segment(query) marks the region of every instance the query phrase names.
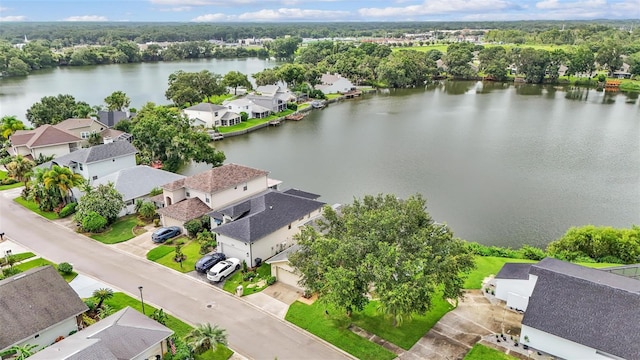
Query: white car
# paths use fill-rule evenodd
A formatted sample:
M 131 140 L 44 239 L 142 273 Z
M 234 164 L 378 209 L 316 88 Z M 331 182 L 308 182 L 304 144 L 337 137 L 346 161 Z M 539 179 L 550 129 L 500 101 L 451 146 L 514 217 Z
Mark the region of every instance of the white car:
M 240 269 L 240 260 L 236 258 L 228 258 L 227 260 L 221 261 L 212 267 L 207 273 L 207 279 L 213 282 L 218 282 L 222 281 L 232 273 L 236 270 Z

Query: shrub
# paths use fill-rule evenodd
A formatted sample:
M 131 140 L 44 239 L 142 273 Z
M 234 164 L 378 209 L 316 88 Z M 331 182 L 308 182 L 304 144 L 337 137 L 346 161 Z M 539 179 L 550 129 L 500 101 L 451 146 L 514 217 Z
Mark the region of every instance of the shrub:
M 69 203 L 62 208 L 58 214 L 59 218 L 63 218 L 75 213 L 77 205 L 77 203 L 73 202 L 71 203 Z
M 148 220 L 153 219 L 156 214 L 156 207 L 154 203 L 150 202 L 144 202 L 141 206 L 138 211 L 141 217 Z
M 610 255 L 598 259 L 598 262 L 602 263 L 606 263 L 621 264 L 625 262 L 621 259 L 617 257 Z
M 149 194 L 149 196 L 155 196 L 163 193 L 163 189 L 160 187 L 155 187 L 157 188 L 153 188 Z
M 84 299 L 84 302 L 86 306 L 87 306 L 89 310 L 87 311 L 91 311 L 95 310 L 96 305 L 94 300 L 91 298 L 86 298 L 88 299 Z
M 160 219 L 157 218 L 153 220 L 154 225 L 155 227 L 159 227 L 160 225 Z
M 13 178 L 6 177 L 8 178 L 5 178 L 0 181 L 0 185 L 12 185 L 18 183 L 19 181 Z
M 188 234 L 189 237 L 194 238 L 201 230 L 202 232 L 202 222 L 198 219 L 192 219 L 184 224 L 184 228 L 187 230 Z
M 96 212 L 92 211 L 87 214 L 82 220 L 82 228 L 86 231 L 94 233 L 103 230 L 107 224 L 107 220 L 102 216 Z
M 250 281 L 255 277 L 258 275 L 253 271 L 249 271 L 249 272 L 244 273 L 243 277 L 243 281 Z
M 287 103 L 287 107 L 288 109 L 296 111 L 298 109 L 298 105 L 295 103 L 289 102 L 291 103 Z
M 605 82 L 606 80 L 606 75 L 604 74 L 599 74 L 598 77 L 597 76 L 599 82 Z
M 72 273 L 73 271 L 73 266 L 70 264 L 66 262 L 61 262 L 57 267 L 58 271 L 62 274 L 64 275 L 68 275 Z
M 546 257 L 546 253 L 542 249 L 534 247 L 527 245 L 523 245 L 520 250 L 521 255 L 524 259 L 537 260 L 541 260 L 545 258 Z
M 276 277 L 274 276 L 270 276 L 267 280 L 266 282 L 269 286 L 274 284 L 276 281 Z

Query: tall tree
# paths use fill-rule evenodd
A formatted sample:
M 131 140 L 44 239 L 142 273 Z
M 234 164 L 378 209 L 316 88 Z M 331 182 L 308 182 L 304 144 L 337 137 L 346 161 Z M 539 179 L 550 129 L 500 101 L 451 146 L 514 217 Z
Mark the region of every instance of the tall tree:
M 46 189 L 56 188 L 60 193 L 62 200 L 62 205 L 65 205 L 70 196 L 71 189 L 84 183 L 84 178 L 79 174 L 72 172 L 69 168 L 56 165 L 53 165 L 51 169 L 44 174 L 44 184 Z
M 16 131 L 25 129 L 25 125 L 22 121 L 18 120 L 16 116 L 3 116 L 0 122 L 0 130 L 2 138 L 7 139 Z
M 257 86 L 270 85 L 277 83 L 279 79 L 278 74 L 277 74 L 275 69 L 266 69 L 262 71 L 252 75 L 256 81 Z
M 480 70 L 484 72 L 486 75 L 491 76 L 496 80 L 501 81 L 506 80 L 507 76 L 507 69 L 508 65 L 507 61 L 508 57 L 505 49 L 499 45 L 495 47 L 489 47 L 485 48 L 479 52 L 478 57 L 480 61 Z
M 568 69 L 567 73 L 573 75 L 583 73 L 587 74 L 590 78 L 595 68 L 595 59 L 594 54 L 588 47 L 584 46 L 579 47 L 574 49 L 568 54 L 569 62 Z
M 457 43 L 449 45 L 446 55 L 444 57 L 444 61 L 448 68 L 447 72 L 455 78 L 466 79 L 475 76 L 475 72 L 470 65 L 473 58 L 473 44 L 467 43 Z
M 86 193 L 79 199 L 74 218 L 77 222 L 82 223 L 82 220 L 91 213 L 95 212 L 107 220 L 108 224 L 113 223 L 117 218 L 119 213 L 125 206 L 122 196 L 114 187 L 112 183 L 107 184 L 101 184 L 99 185 L 91 191 Z
M 59 190 L 53 187 L 46 188 L 44 184 L 44 178 L 48 170 L 44 168 L 34 168 L 33 175 L 29 181 L 25 183 L 27 191 L 27 199 L 38 204 L 38 208 L 42 211 L 53 211 L 62 201 L 62 199 Z
M 224 77 L 221 83 L 225 86 L 234 88 L 234 95 L 238 94 L 237 93 L 237 87 L 241 86 L 251 90 L 252 86 L 248 79 L 247 75 L 237 71 L 229 71 Z
M 268 49 L 275 58 L 280 59 L 291 59 L 302 42 L 302 38 L 298 37 L 285 37 L 283 38 L 278 38 L 266 44 L 265 44 Z
M 176 172 L 185 162 L 193 160 L 199 162 L 204 162 L 213 166 L 220 166 L 224 161 L 226 155 L 209 145 L 210 139 L 208 134 L 191 127 L 189 119 L 177 110 L 149 103 L 139 110 L 130 127 L 130 132 L 133 136 L 135 145 L 139 150 L 141 155 L 148 161 L 161 160 L 165 170 Z
M 216 325 L 213 326 L 208 323 L 197 325 L 185 338 L 186 343 L 193 348 L 197 354 L 201 354 L 209 350 L 215 351 L 218 344 L 227 345 L 227 337 L 226 330 L 220 328 Z
M 196 104 L 203 101 L 212 95 L 222 95 L 227 91 L 222 84 L 222 79 L 220 75 L 211 73 L 207 70 L 203 70 L 199 72 L 185 72 L 180 70 L 170 74 L 168 82 L 169 86 L 165 93 L 166 98 L 173 101 L 175 105 L 182 106 L 186 104 Z
M 56 96 L 45 96 L 38 102 L 32 105 L 27 111 L 26 118 L 36 127 L 46 124 L 50 124 L 53 125 L 69 118 L 73 118 L 78 105 L 89 105 L 85 102 L 77 102 L 73 96 L 66 94 L 67 95 L 60 94 Z
M 324 220 L 319 221 L 319 231 L 312 227 L 306 227 L 297 238 L 300 250 L 290 256 L 290 262 L 302 273 L 302 284 L 308 289 L 319 293 L 320 300 L 344 309 L 349 313 L 354 310 L 361 310 L 368 302 L 367 293 L 373 288 L 380 303 L 380 310 L 392 316 L 396 325 L 404 318 L 416 314 L 423 314 L 431 308 L 431 298 L 441 291 L 444 298 L 457 299 L 462 295 L 463 275 L 473 268 L 473 258 L 464 242 L 453 237 L 452 232 L 444 225 L 435 223 L 426 211 L 426 201 L 418 194 L 403 200 L 390 195 L 367 196 L 341 208 L 339 212 L 327 206 L 324 210 Z
M 105 102 L 109 111 L 122 111 L 130 106 L 130 98 L 122 91 L 115 91 L 104 99 L 104 103 Z

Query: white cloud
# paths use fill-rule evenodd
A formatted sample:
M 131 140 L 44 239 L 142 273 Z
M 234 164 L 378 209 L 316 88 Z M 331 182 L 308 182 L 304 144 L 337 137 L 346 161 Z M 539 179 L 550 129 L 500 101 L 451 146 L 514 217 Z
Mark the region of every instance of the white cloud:
M 0 22 L 9 22 L 22 21 L 26 20 L 26 16 L 19 15 L 21 16 L 10 16 L 0 17 Z
M 237 19 L 252 21 L 264 21 L 287 20 L 315 20 L 319 21 L 340 18 L 345 18 L 351 13 L 347 11 L 331 10 L 320 10 L 291 8 L 281 8 L 279 9 L 265 9 L 254 12 L 247 12 L 239 15 Z
M 3 12 L 9 10 L 9 8 L 0 6 L 0 12 Z
M 163 8 L 159 9 L 159 11 L 166 12 L 178 12 L 191 11 L 192 7 L 188 6 L 183 6 L 181 7 Z
M 514 6 L 510 1 L 504 0 L 425 0 L 422 4 L 399 7 L 373 8 L 362 8 L 358 10 L 359 14 L 365 17 L 402 17 L 441 14 L 459 12 L 471 12 L 486 11 L 489 9 L 494 12 L 498 10 L 509 8 Z
M 209 22 L 224 21 L 228 21 L 232 18 L 222 13 L 216 13 L 214 14 L 208 14 L 199 16 L 191 20 L 191 21 L 198 22 Z
M 91 15 L 86 15 L 82 16 L 73 16 L 63 19 L 63 21 L 78 22 L 93 22 L 108 21 L 108 20 L 105 16 Z
M 561 2 L 558 0 L 544 0 L 536 3 L 536 8 L 543 9 L 574 9 L 579 10 L 585 8 L 605 8 L 608 7 L 607 0 L 589 0 L 581 1 Z

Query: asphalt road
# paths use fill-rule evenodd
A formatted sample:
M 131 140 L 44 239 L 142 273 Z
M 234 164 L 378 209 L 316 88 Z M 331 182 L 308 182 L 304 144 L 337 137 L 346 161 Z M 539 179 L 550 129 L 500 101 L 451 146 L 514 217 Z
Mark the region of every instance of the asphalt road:
M 65 227 L 52 223 L 17 204 L 12 199 L 19 195 L 19 189 L 0 192 L 0 232 L 4 232 L 10 239 L 36 252 L 43 257 L 55 262 L 70 262 L 80 272 L 98 279 L 137 298 L 139 294 L 138 286 L 143 286 L 144 300 L 191 324 L 206 323 L 217 324 L 227 330 L 229 346 L 240 354 L 251 359 L 282 360 L 301 360 L 351 359 L 351 357 L 306 332 L 267 313 L 242 300 L 187 275 L 183 275 L 165 267 L 133 256 L 78 234 Z

